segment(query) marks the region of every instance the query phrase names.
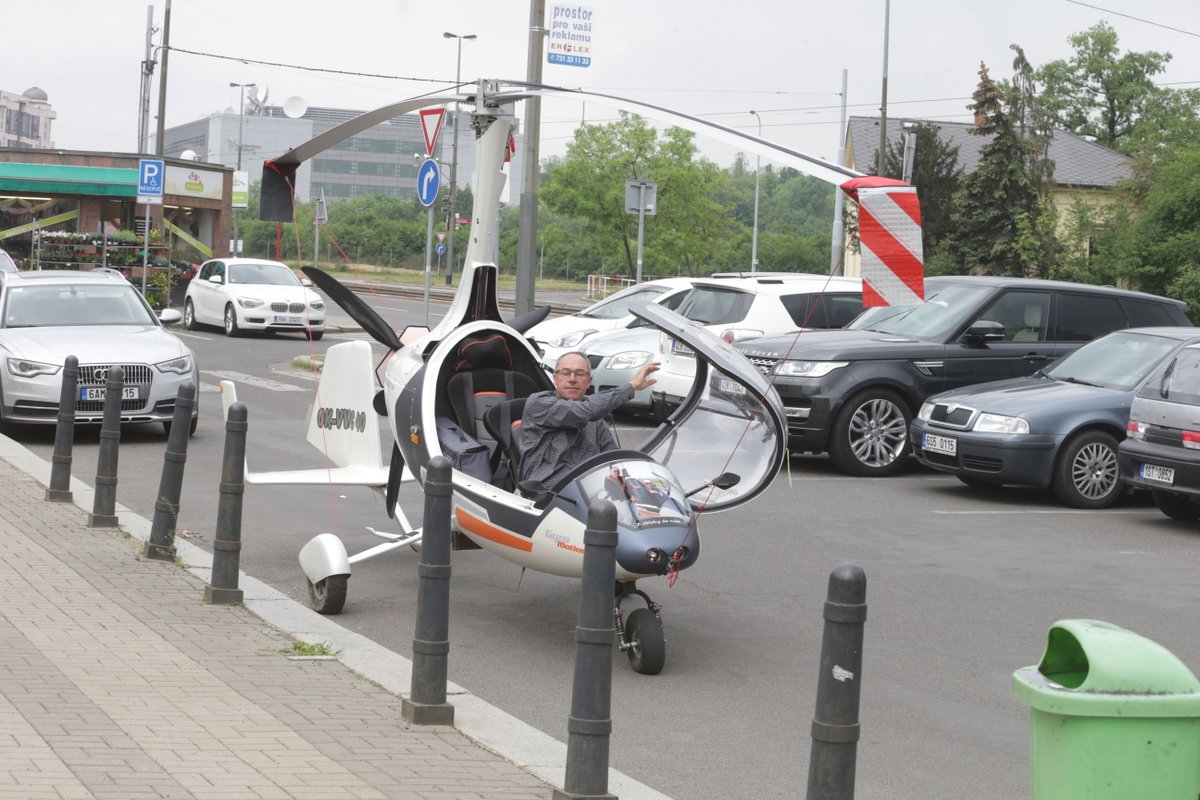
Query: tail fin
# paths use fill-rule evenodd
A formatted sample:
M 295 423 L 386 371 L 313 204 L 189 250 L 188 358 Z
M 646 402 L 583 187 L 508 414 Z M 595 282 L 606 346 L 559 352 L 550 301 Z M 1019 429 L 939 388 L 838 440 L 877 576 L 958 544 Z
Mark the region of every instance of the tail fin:
M 380 438 L 379 418 L 372 404 L 376 390 L 370 345 L 363 340 L 334 345 L 328 349 L 314 405 L 309 411 L 306 440 L 324 454 L 332 465 L 328 468 L 251 473 L 247 464 L 246 482 L 264 484 L 319 484 L 362 485 L 381 488 L 387 485 L 389 466 L 383 460 Z M 231 381 L 221 381 L 222 401 L 226 415 L 231 404 L 237 400 L 236 389 Z

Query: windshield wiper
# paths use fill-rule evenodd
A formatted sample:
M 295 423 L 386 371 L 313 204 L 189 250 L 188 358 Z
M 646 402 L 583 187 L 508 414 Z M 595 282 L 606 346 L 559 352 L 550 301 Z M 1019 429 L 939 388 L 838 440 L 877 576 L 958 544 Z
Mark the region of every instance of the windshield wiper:
M 1032 373 L 1032 377 L 1042 378 L 1047 379 L 1053 379 L 1043 371 L 1043 370 L 1039 368 Z
M 1065 382 L 1089 386 L 1099 386 L 1097 384 L 1074 377 L 1067 377 L 1059 379 Z

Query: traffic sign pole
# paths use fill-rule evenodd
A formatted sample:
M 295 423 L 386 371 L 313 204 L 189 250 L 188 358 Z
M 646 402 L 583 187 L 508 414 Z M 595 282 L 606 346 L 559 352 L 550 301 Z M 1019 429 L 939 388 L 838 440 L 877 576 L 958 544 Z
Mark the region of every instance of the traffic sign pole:
M 139 159 L 137 201 L 145 205 L 145 226 L 143 234 L 143 254 L 141 290 L 142 296 L 146 298 L 148 263 L 148 253 L 150 234 L 151 205 L 163 203 L 163 185 L 165 174 L 164 160 L 159 159 Z
M 427 210 L 427 236 L 424 269 L 424 306 L 425 326 L 429 328 L 429 314 L 430 294 L 433 229 L 434 222 L 433 209 L 431 205 Z

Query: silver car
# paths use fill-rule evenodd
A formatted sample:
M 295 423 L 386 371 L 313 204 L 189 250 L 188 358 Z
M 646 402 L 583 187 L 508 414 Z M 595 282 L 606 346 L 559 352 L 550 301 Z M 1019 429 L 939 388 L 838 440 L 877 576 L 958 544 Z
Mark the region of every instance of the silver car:
M 57 270 L 0 274 L 0 416 L 0 423 L 56 424 L 66 357 L 73 354 L 79 363 L 76 423 L 102 423 L 107 376 L 112 367 L 121 365 L 125 374 L 121 412 L 121 423 L 160 423 L 169 432 L 179 386 L 190 380 L 198 391 L 199 383 L 195 354 L 161 324 L 180 321 L 180 311 L 168 309 L 158 318 L 133 285 L 113 270 L 77 271 Z M 198 418 L 198 405 L 193 411 L 190 429 L 194 433 Z

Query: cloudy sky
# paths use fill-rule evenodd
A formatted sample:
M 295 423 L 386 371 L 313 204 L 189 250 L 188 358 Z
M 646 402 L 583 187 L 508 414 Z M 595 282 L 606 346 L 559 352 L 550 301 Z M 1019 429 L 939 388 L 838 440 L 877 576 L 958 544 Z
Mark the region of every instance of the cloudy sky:
M 756 132 L 758 123 L 749 110 L 759 111 L 764 137 L 830 160 L 837 156 L 842 71 L 848 70 L 848 114 L 878 116 L 883 68 L 885 0 L 748 0 L 742 3 L 705 0 L 590 0 L 582 5 L 593 13 L 592 65 L 584 68 L 545 64 L 542 82 L 620 95 Z M 166 121 L 168 127 L 238 106 L 238 91 L 227 84 L 255 82 L 274 104 L 296 95 L 312 105 L 368 109 L 454 84 L 457 41 L 442 37 L 445 31 L 479 37 L 462 43 L 462 76 L 525 79 L 530 9 L 525 0 L 290 0 L 172 0 Z M 1011 77 L 1011 44 L 1021 44 L 1033 65 L 1071 55 L 1067 38 L 1103 20 L 1117 30 L 1122 51 L 1158 50 L 1174 55 L 1161 84 L 1200 87 L 1200 1 L 1196 0 L 940 0 L 891 0 L 888 45 L 888 115 L 963 121 L 981 61 L 997 79 Z M 8 0 L 3 11 L 0 89 L 19 93 L 35 85 L 45 90 L 58 115 L 53 138 L 59 148 L 136 153 L 140 65 L 145 51 L 147 10 L 161 30 L 166 0 L 41 0 L 37 3 Z M 556 101 L 543 106 L 543 156 L 561 154 L 578 123 L 610 121 L 616 113 L 596 102 Z M 733 152 L 700 141 L 707 155 L 726 165 Z M 156 126 L 159 70 L 154 79 L 150 129 Z M 548 11 L 562 0 L 545 0 Z

